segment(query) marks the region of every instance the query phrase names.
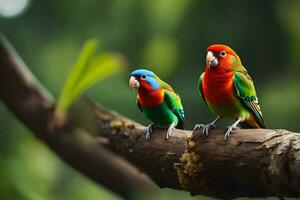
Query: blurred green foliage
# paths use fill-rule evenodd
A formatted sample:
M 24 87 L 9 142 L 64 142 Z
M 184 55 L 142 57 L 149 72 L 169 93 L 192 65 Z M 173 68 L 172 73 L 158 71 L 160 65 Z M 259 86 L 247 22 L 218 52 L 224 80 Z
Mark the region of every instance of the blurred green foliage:
M 115 53 L 102 52 L 96 56 L 97 40 L 93 39 L 86 42 L 76 62 L 72 68 L 69 74 L 58 98 L 56 108 L 56 112 L 66 112 L 70 106 L 74 103 L 83 92 L 96 82 L 104 79 L 121 70 L 122 63 L 119 55 Z
M 82 45 L 87 39 L 94 37 L 100 40 L 102 51 L 119 51 L 128 59 L 130 68 L 98 83 L 88 90 L 87 95 L 92 99 L 102 103 L 107 107 L 145 124 L 149 123 L 138 110 L 135 104 L 135 94 L 130 91 L 127 85 L 130 71 L 139 68 L 148 68 L 153 70 L 172 85 L 182 98 L 187 118 L 187 128 L 191 129 L 195 123 L 210 121 L 213 117 L 200 98 L 197 91 L 197 78 L 204 69 L 206 47 L 213 43 L 226 43 L 237 51 L 255 82 L 267 127 L 274 128 L 283 128 L 300 132 L 299 116 L 300 56 L 298 52 L 300 41 L 300 2 L 295 0 L 288 1 L 280 0 L 227 1 L 207 0 L 186 0 L 182 1 L 162 0 L 118 0 L 106 1 L 92 0 L 62 1 L 54 0 L 42 1 L 32 0 L 23 14 L 13 18 L 0 18 L 1 31 L 6 35 L 39 80 L 57 97 L 71 68 L 76 60 Z M 0 127 L 2 131 L 0 135 L 0 199 L 73 199 L 120 199 L 120 198 L 82 176 L 62 162 L 39 141 L 1 104 L 0 109 Z M 165 190 L 158 199 L 198 199 L 201 197 L 189 197 L 188 193 Z

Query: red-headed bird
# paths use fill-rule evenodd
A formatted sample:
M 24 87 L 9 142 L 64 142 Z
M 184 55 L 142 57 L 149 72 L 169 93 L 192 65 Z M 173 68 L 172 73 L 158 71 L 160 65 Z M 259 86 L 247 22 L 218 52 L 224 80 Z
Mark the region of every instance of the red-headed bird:
M 129 85 L 131 89 L 138 89 L 137 100 L 137 104 L 139 108 L 152 122 L 151 124 L 147 126 L 146 133 L 146 139 L 150 139 L 150 136 L 153 129 L 153 125 L 158 125 L 164 127 L 168 127 L 166 139 L 170 137 L 172 131 L 175 127 L 182 129 L 184 128 L 184 112 L 180 97 L 175 92 L 168 84 L 164 82 L 157 76 L 151 71 L 143 69 L 139 69 L 132 72 L 131 77 L 129 81 Z
M 199 91 L 210 110 L 217 115 L 216 119 L 207 125 L 197 124 L 194 129 L 201 128 L 203 134 L 208 135 L 211 130 L 216 127 L 214 124 L 224 117 L 233 119 L 236 121 L 230 126 L 229 126 L 225 134 L 224 139 L 226 140 L 229 136 L 237 127 L 240 122 L 243 127 L 254 128 L 265 128 L 264 122 L 253 82 L 247 71 L 243 66 L 239 57 L 236 52 L 226 45 L 216 44 L 207 47 L 206 64 L 205 72 L 201 74 L 198 84 Z

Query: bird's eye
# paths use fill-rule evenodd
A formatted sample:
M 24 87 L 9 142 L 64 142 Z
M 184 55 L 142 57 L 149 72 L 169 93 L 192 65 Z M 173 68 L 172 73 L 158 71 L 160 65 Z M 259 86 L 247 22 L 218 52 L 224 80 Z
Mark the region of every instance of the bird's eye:
M 226 56 L 226 52 L 225 51 L 221 51 L 219 55 L 222 57 L 225 57 Z
M 141 77 L 142 79 L 146 79 L 147 77 L 147 75 L 142 75 Z

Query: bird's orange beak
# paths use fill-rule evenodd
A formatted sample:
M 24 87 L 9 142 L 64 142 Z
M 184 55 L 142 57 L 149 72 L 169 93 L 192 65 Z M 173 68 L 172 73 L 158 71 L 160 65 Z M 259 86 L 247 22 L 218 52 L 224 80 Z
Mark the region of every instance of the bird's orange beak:
M 216 67 L 218 64 L 218 60 L 211 51 L 208 51 L 206 57 L 206 61 L 207 65 L 209 68 L 212 67 Z
M 139 88 L 140 85 L 136 78 L 133 76 L 131 76 L 129 80 L 129 86 L 132 90 L 138 88 Z

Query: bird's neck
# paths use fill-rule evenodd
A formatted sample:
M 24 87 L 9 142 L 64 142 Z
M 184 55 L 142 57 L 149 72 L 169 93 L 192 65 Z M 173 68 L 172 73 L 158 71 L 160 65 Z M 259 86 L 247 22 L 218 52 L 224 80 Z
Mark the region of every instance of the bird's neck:
M 138 90 L 138 98 L 140 105 L 147 108 L 151 108 L 159 106 L 164 100 L 164 92 L 162 89 L 152 90 L 142 88 Z

